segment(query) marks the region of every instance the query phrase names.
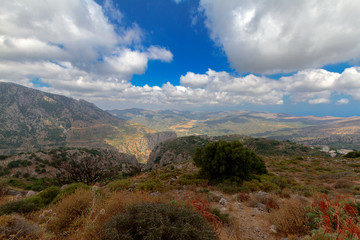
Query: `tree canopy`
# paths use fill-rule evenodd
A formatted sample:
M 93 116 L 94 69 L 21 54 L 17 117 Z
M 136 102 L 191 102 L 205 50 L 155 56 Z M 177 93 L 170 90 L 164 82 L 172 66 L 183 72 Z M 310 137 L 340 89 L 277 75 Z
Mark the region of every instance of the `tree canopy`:
M 195 165 L 201 168 L 200 175 L 212 181 L 221 182 L 225 180 L 237 181 L 240 182 L 244 180 L 249 180 L 253 178 L 254 174 L 263 174 L 268 173 L 263 159 L 247 148 L 242 145 L 239 141 L 236 140 L 231 142 L 221 141 L 207 143 L 204 149 L 197 148 L 193 158 Z

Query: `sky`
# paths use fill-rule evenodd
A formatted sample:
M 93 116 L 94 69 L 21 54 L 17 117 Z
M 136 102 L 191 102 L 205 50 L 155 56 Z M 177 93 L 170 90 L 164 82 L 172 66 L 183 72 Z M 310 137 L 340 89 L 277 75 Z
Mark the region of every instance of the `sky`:
M 0 0 L 0 81 L 16 83 L 44 91 L 89 101 L 104 109 L 124 109 L 128 108 L 167 109 L 212 111 L 247 110 L 285 113 L 294 115 L 341 116 L 360 116 L 360 17 L 360 1 L 356 0 L 185 0 L 22 0 Z

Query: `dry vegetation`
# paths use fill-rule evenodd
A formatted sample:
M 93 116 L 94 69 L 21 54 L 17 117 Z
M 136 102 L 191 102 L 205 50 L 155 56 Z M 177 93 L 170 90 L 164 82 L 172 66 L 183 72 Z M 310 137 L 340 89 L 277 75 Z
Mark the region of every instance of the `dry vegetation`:
M 180 228 L 190 231 L 179 234 L 178 239 L 202 239 L 194 236 L 206 236 L 194 230 L 209 232 L 213 231 L 215 235 L 206 239 L 234 240 L 245 239 L 360 239 L 360 204 L 357 200 L 360 194 L 359 187 L 360 159 L 355 159 L 304 157 L 264 157 L 265 161 L 270 174 L 257 176 L 252 180 L 237 184 L 226 182 L 216 185 L 209 185 L 207 180 L 197 174 L 198 170 L 191 162 L 179 163 L 137 175 L 127 179 L 122 179 L 89 187 L 80 184 L 69 185 L 56 195 L 54 189 L 51 194 L 37 194 L 37 200 L 26 200 L 24 196 L 7 195 L 9 189 L 20 192 L 25 191 L 11 185 L 9 179 L 3 179 L 4 183 L 0 185 L 0 204 L 31 202 L 35 204 L 27 213 L 1 213 L 0 222 L 0 239 L 142 239 L 141 237 L 133 238 L 129 235 L 118 235 L 121 227 L 133 226 L 148 227 L 158 231 L 146 239 L 160 239 L 161 234 L 165 234 L 163 239 L 175 239 L 168 227 L 168 217 L 158 223 L 154 219 L 158 219 L 170 212 Z M 181 226 L 187 221 L 199 221 L 196 217 L 190 220 L 189 215 L 198 214 L 204 222 L 196 222 L 200 227 L 194 228 Z M 148 219 L 144 222 L 130 222 L 139 211 L 147 213 Z M 149 211 L 156 215 L 153 220 L 149 215 Z

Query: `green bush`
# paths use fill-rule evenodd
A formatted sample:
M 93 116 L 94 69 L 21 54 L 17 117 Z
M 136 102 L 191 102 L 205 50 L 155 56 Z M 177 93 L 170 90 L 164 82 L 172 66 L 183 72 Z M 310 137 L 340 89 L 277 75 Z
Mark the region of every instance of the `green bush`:
M 207 240 L 218 239 L 214 230 L 202 216 L 192 210 L 183 208 L 173 204 L 141 203 L 127 207 L 125 211 L 114 216 L 109 222 L 105 224 L 106 239 L 111 240 L 139 240 L 143 239 L 152 240 L 156 240 L 160 239 L 165 240 L 186 240 L 190 239 L 195 240 Z
M 55 197 L 59 194 L 60 190 L 58 187 L 51 187 L 46 189 L 37 195 L 28 198 L 23 200 L 11 202 L 9 202 L 5 204 L 0 206 L 0 215 L 9 214 L 14 213 L 12 212 L 22 213 L 26 213 L 37 210 L 41 208 L 46 206 L 52 202 Z
M 238 141 L 227 142 L 225 141 L 209 142 L 204 149 L 197 148 L 193 158 L 195 165 L 201 168 L 200 175 L 205 177 L 212 181 L 219 182 L 223 182 L 224 180 L 228 180 L 240 182 L 244 180 L 251 180 L 254 174 L 265 174 L 267 171 L 264 161 L 252 151 L 245 147 Z
M 200 178 L 198 174 L 182 174 L 179 178 L 179 183 L 182 185 L 189 185 L 202 186 L 206 186 L 208 183 L 208 181 L 209 180 Z
M 349 158 L 356 158 L 360 157 L 360 151 L 352 151 L 354 152 L 350 152 L 345 155 L 344 156 L 344 157 Z
M 121 179 L 123 180 L 119 180 L 113 181 L 111 182 L 107 185 L 110 190 L 113 191 L 117 191 L 124 190 L 126 189 L 134 183 L 134 182 L 129 179 Z
M 83 183 L 72 183 L 65 187 L 65 189 L 60 192 L 57 196 L 58 197 L 54 198 L 53 202 L 57 202 L 62 198 L 66 196 L 68 196 L 76 192 L 76 190 L 81 189 L 85 190 L 89 190 L 90 188 L 89 186 Z
M 149 191 L 153 192 L 160 191 L 160 192 L 164 190 L 164 184 L 160 181 L 156 179 L 157 180 L 149 180 L 139 183 L 136 187 L 136 189 L 145 191 Z
M 0 215 L 9 214 L 14 213 L 12 212 L 23 213 L 21 214 L 26 213 L 40 209 L 39 208 L 39 206 L 34 203 L 22 200 L 20 201 L 9 202 L 5 204 L 0 206 Z
M 60 188 L 58 187 L 53 186 L 44 190 L 38 194 L 34 196 L 28 198 L 24 200 L 24 201 L 33 203 L 39 206 L 40 208 L 45 206 L 51 203 L 57 196 L 60 192 Z

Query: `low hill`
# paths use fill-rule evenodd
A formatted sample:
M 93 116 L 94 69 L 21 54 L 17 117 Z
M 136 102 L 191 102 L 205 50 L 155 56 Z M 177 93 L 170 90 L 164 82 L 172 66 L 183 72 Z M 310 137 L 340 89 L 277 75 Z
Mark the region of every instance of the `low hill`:
M 176 139 L 168 140 L 158 144 L 153 150 L 147 163 L 147 168 L 150 169 L 176 162 L 181 162 L 192 159 L 192 157 L 195 152 L 196 148 L 203 148 L 208 142 L 222 140 L 229 141 L 238 140 L 244 144 L 248 148 L 260 155 L 265 156 L 325 156 L 327 155 L 315 148 L 308 147 L 303 145 L 288 141 L 283 142 L 269 139 L 259 138 L 254 138 L 241 135 L 227 135 L 223 136 L 193 136 L 181 137 Z
M 133 121 L 158 131 L 175 131 L 179 136 L 200 135 L 217 136 L 221 135 L 238 134 L 264 138 L 269 138 L 279 140 L 289 140 L 304 144 L 318 146 L 325 145 L 336 148 L 360 149 L 360 117 L 336 117 L 326 116 L 322 117 L 310 116 L 293 116 L 286 114 L 276 114 L 263 112 L 243 111 L 207 112 L 196 112 L 165 110 L 156 110 L 128 109 L 126 110 L 109 110 L 108 112 L 121 118 Z

